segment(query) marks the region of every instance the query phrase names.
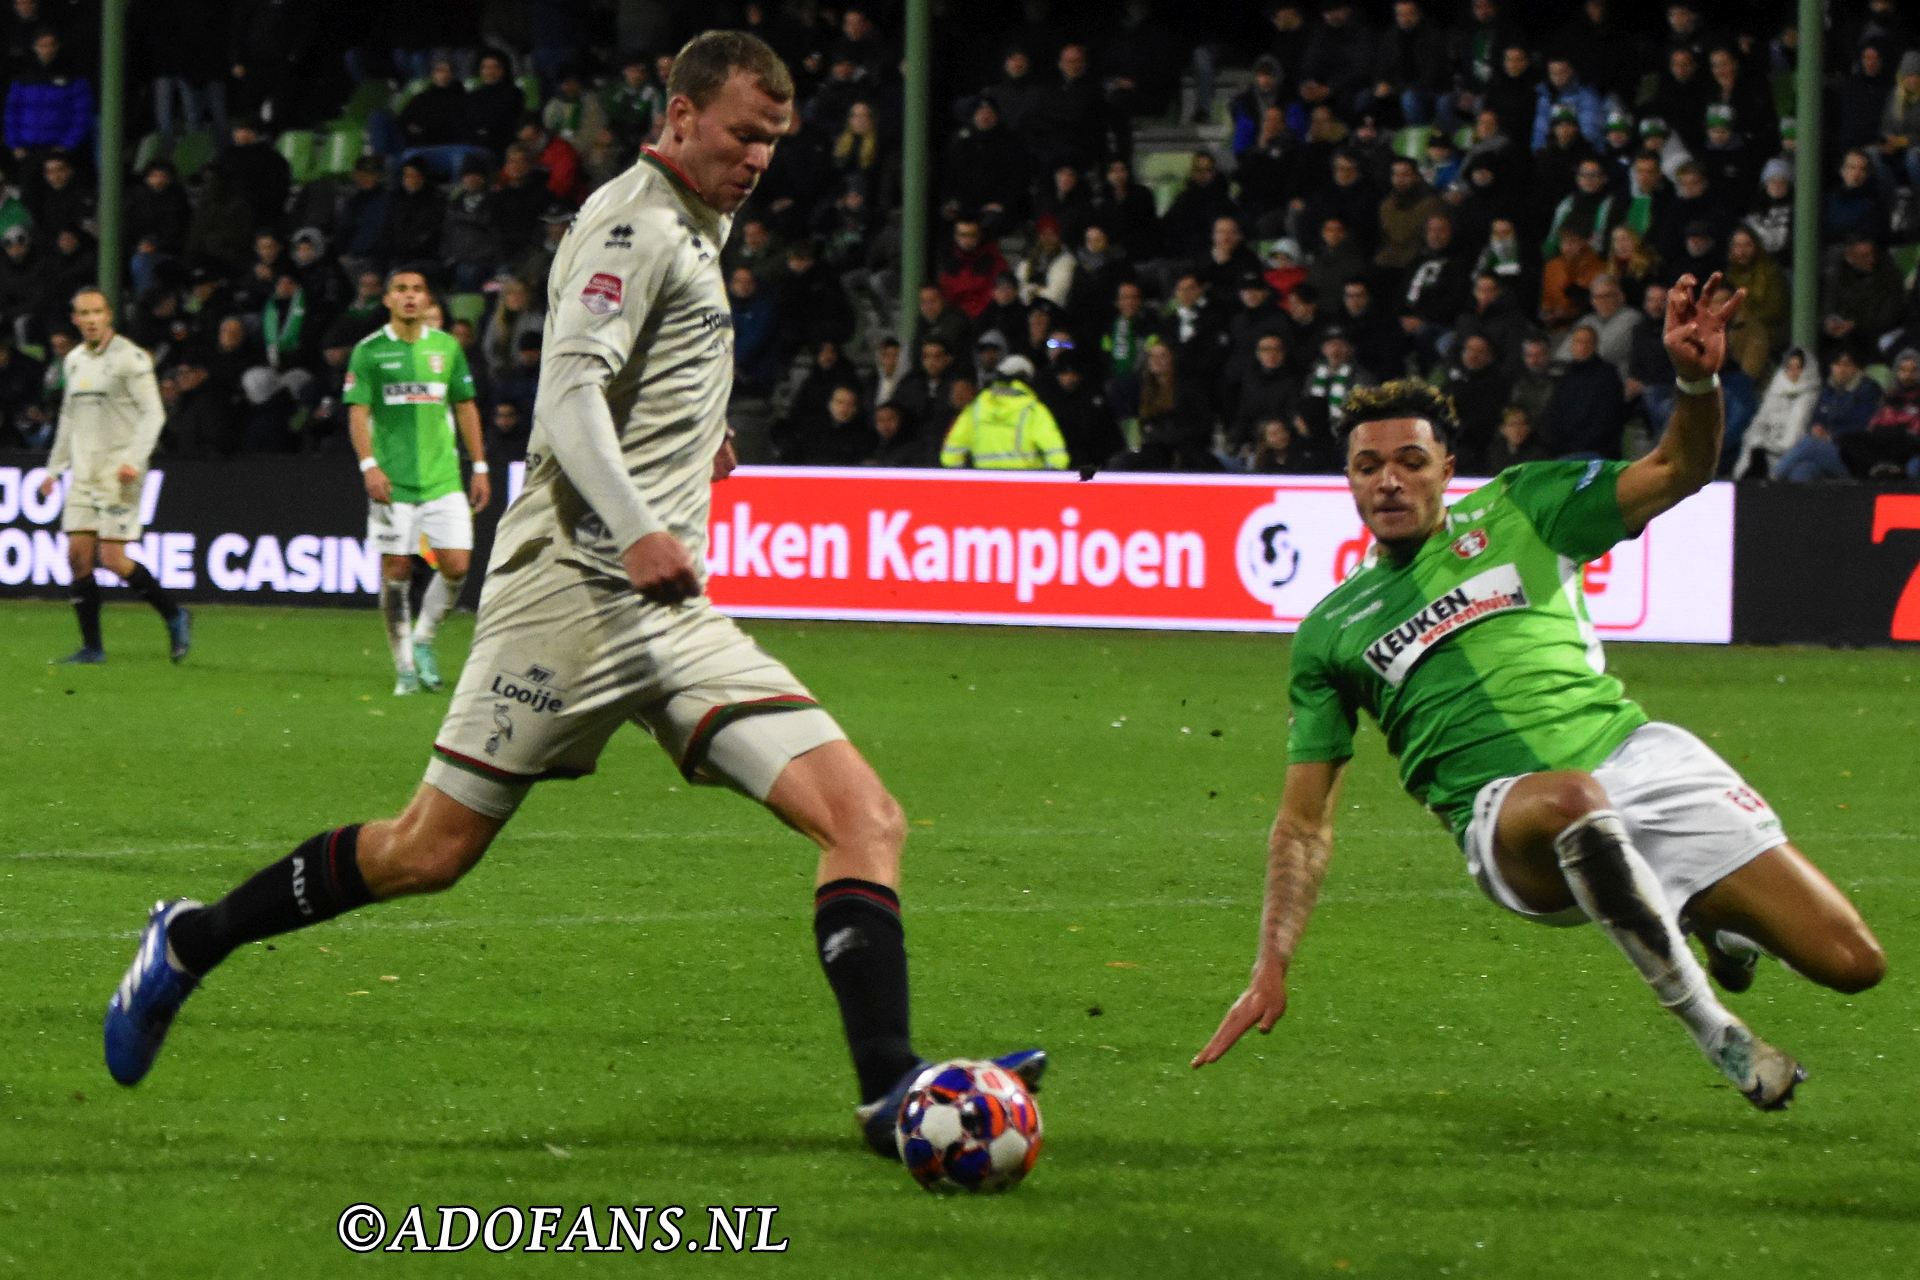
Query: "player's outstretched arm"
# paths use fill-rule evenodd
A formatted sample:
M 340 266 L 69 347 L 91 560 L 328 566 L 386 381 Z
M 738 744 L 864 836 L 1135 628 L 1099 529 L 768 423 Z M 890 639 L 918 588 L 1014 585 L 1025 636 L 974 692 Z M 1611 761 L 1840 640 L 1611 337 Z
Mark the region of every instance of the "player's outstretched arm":
M 1728 328 L 1747 296 L 1743 288 L 1716 307 L 1710 302 L 1722 279 L 1717 272 L 1699 290 L 1693 275 L 1683 275 L 1670 290 L 1663 339 L 1674 368 L 1680 394 L 1666 429 L 1652 451 L 1624 470 L 1616 491 L 1628 534 L 1638 534 L 1653 518 L 1698 491 L 1711 480 L 1720 455 L 1725 419 L 1722 394 L 1715 380 L 1725 361 Z
M 1316 903 L 1331 854 L 1334 805 L 1346 762 L 1296 764 L 1288 768 L 1279 811 L 1269 837 L 1269 859 L 1258 954 L 1248 986 L 1230 1008 L 1211 1039 L 1191 1061 L 1196 1068 L 1220 1059 L 1251 1027 L 1267 1034 L 1287 1010 L 1286 972 Z

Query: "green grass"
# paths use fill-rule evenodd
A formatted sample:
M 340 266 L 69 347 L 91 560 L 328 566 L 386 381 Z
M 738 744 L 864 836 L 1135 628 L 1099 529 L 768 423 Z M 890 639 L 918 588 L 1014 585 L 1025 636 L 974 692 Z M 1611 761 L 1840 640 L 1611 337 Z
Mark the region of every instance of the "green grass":
M 1396 789 L 1376 733 L 1361 744 L 1326 893 L 1297 965 L 1290 1017 L 1201 1074 L 1185 1065 L 1244 981 L 1283 755 L 1286 642 L 1272 638 L 762 624 L 751 628 L 810 682 L 883 772 L 914 818 L 905 889 L 920 1048 L 934 1054 L 1048 1046 L 1047 1150 L 1027 1185 L 1006 1198 L 939 1201 L 856 1146 L 848 1112 L 852 1078 L 809 935 L 810 849 L 750 804 L 683 784 L 644 737 L 623 734 L 590 781 L 540 787 L 479 870 L 450 894 L 382 907 L 236 955 L 188 1005 L 154 1074 L 135 1091 L 112 1085 L 99 1062 L 98 1016 L 156 896 L 213 896 L 316 830 L 397 809 L 417 782 L 442 701 L 392 699 L 378 620 L 370 613 L 201 609 L 192 661 L 171 669 L 151 614 L 109 608 L 107 667 L 45 667 L 74 643 L 64 607 L 0 607 L 0 1034 L 0 1276 L 335 1276 L 359 1266 L 334 1240 L 340 1210 L 371 1201 L 397 1223 L 408 1205 L 655 1205 L 774 1205 L 784 1257 L 655 1257 L 654 1268 L 815 1276 L 996 1275 L 1909 1277 L 1920 1208 L 1920 1020 L 1906 966 L 1920 940 L 1916 877 L 1913 654 L 1616 646 L 1612 661 L 1649 709 L 1712 740 L 1784 812 L 1791 832 L 1859 903 L 1893 956 L 1892 977 L 1874 993 L 1842 998 L 1770 967 L 1735 1008 L 1812 1067 L 1794 1111 L 1760 1116 L 1715 1077 L 1596 931 L 1530 927 L 1478 897 L 1444 834 Z M 633 1264 L 579 1254 L 497 1258 L 386 1258 L 384 1269 L 443 1276 L 512 1268 L 605 1274 Z M 454 670 L 470 624 L 455 620 L 444 648 Z

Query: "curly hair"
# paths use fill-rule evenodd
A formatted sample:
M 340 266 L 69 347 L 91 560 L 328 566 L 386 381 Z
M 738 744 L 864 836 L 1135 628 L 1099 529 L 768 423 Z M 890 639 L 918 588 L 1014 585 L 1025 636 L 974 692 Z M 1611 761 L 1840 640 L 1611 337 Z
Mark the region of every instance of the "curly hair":
M 1451 399 L 1423 380 L 1405 377 L 1375 386 L 1357 387 L 1350 392 L 1343 403 L 1343 415 L 1337 433 L 1338 444 L 1344 454 L 1353 430 L 1364 423 L 1399 418 L 1421 419 L 1429 423 L 1436 439 L 1447 453 L 1451 454 L 1459 431 L 1457 412 Z

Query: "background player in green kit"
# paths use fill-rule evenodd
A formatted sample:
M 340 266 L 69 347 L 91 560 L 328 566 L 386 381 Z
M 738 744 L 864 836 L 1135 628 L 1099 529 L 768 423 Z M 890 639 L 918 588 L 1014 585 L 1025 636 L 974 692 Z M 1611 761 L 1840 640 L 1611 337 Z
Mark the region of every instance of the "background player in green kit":
M 422 272 L 401 268 L 389 273 L 384 298 L 391 320 L 352 349 L 343 399 L 350 407 L 350 432 L 370 502 L 368 538 L 382 557 L 381 605 L 396 671 L 395 695 L 442 687 L 433 645 L 439 623 L 457 601 L 469 568 L 473 538 L 471 513 L 485 508 L 491 495 L 472 377 L 459 341 L 424 321 L 432 299 Z M 411 561 L 423 536 L 435 555 L 437 570 L 422 599 L 418 621 L 409 625 Z M 472 462 L 470 490 L 463 498 L 455 426 Z
M 1337 793 L 1361 708 L 1381 725 L 1407 791 L 1449 825 L 1480 888 L 1503 908 L 1548 923 L 1598 923 L 1715 1066 L 1758 1108 L 1783 1108 L 1805 1073 L 1792 1057 L 1758 1038 L 1715 998 L 1682 933 L 1696 934 L 1722 987 L 1745 990 L 1762 949 L 1817 983 L 1848 993 L 1874 986 L 1885 972 L 1881 948 L 1850 902 L 1788 839 L 1768 804 L 1693 734 L 1649 719 L 1605 668 L 1581 593 L 1581 566 L 1708 483 L 1719 455 L 1725 415 L 1718 385 L 1728 325 L 1745 291 L 1713 309 L 1696 298 L 1694 278 L 1684 275 L 1670 293 L 1664 339 L 1678 376 L 1679 404 L 1655 450 L 1635 463 L 1563 461 L 1516 466 L 1447 508 L 1455 422 L 1449 402 L 1424 384 L 1404 382 L 1356 392 L 1346 403 L 1347 474 L 1359 513 L 1379 545 L 1370 560 L 1310 611 L 1295 640 L 1288 690 L 1292 719 L 1284 793 L 1272 832 L 1259 949 L 1251 980 L 1193 1064 L 1214 1062 L 1252 1026 L 1269 1032 L 1287 1008 L 1286 974 L 1328 866 Z

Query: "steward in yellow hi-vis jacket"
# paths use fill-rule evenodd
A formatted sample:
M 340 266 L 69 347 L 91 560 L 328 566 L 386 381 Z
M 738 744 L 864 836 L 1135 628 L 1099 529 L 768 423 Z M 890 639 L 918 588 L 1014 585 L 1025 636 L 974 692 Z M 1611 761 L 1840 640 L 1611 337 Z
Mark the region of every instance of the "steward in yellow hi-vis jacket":
M 1008 356 L 998 364 L 995 377 L 956 418 L 945 439 L 940 458 L 942 467 L 970 466 L 979 469 L 1067 469 L 1069 452 L 1055 419 L 1028 384 L 1034 375 L 1031 363 L 1022 356 Z

